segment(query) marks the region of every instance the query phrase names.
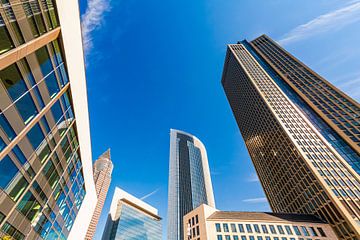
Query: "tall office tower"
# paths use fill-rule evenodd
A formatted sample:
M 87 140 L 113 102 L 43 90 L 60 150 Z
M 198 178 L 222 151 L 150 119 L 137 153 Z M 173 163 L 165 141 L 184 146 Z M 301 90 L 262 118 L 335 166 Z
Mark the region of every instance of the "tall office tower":
M 154 240 L 162 240 L 161 231 L 161 219 L 158 215 L 158 210 L 148 204 L 124 191 L 116 186 L 115 190 L 110 208 L 110 210 L 102 238 L 102 240 L 129 239 Z
M 178 130 L 170 129 L 170 163 L 169 178 L 168 201 L 168 215 L 167 238 L 169 240 L 183 240 L 183 218 L 186 214 L 202 204 L 206 204 L 215 208 L 214 198 L 207 156 L 205 147 L 198 138 L 192 135 Z
M 96 231 L 96 229 L 103 207 L 111 181 L 111 176 L 113 169 L 113 165 L 110 154 L 110 149 L 102 154 L 94 164 L 93 170 L 94 172 L 94 179 L 97 197 L 97 201 L 95 210 L 92 217 L 85 239 L 88 240 L 92 240 Z
M 330 224 L 341 239 L 360 239 L 360 178 L 354 166 L 346 155 L 354 149 L 346 147 L 346 143 L 337 135 L 335 131 L 327 127 L 326 123 L 287 83 L 277 72 L 258 55 L 250 44 L 246 40 L 228 46 L 222 79 L 222 83 L 239 128 L 271 207 L 276 212 L 312 213 L 316 215 Z M 311 87 L 306 83 L 300 80 L 309 78 L 305 73 L 301 74 L 282 70 L 286 76 L 295 76 L 300 77 L 297 86 L 303 85 L 307 89 L 316 89 L 318 85 L 325 85 L 321 82 L 313 82 Z M 313 94 L 313 98 L 318 99 L 318 95 Z M 353 151 L 352 157 L 356 158 L 355 151 Z M 291 64 L 295 69 L 295 63 Z M 335 144 L 341 142 L 341 146 Z
M 92 162 L 85 74 L 78 2 L 57 0 L 33 1 L 4 0 L 0 4 L 0 238 L 5 237 L 13 239 L 84 239 L 86 231 L 91 219 L 91 214 L 95 207 L 96 195 L 92 171 Z

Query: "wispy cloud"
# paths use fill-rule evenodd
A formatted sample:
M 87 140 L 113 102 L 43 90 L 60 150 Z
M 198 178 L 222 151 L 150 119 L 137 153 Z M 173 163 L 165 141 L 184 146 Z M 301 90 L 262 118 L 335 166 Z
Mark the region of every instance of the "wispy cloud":
M 331 31 L 335 31 L 341 29 L 346 26 L 352 23 L 356 22 L 360 20 L 360 1 L 358 0 L 356 1 L 352 1 L 346 6 L 327 13 L 319 16 L 312 20 L 304 24 L 298 26 L 293 29 L 289 32 L 283 36 L 279 43 L 283 45 L 303 39 L 309 38 L 309 37 L 323 33 Z
M 158 188 L 153 191 L 147 194 L 140 198 L 142 200 L 144 200 L 149 197 L 157 193 L 160 189 L 161 188 Z
M 259 182 L 259 179 L 256 173 L 252 173 L 246 180 L 248 182 Z
M 242 202 L 251 203 L 266 203 L 267 201 L 268 200 L 264 197 L 259 197 L 261 198 L 255 198 L 243 199 Z
M 85 12 L 82 16 L 82 30 L 83 42 L 85 54 L 89 54 L 90 51 L 93 46 L 92 37 L 92 32 L 97 29 L 102 25 L 104 17 L 104 13 L 108 11 L 110 11 L 111 7 L 110 6 L 110 0 L 88 0 L 87 4 L 87 8 Z

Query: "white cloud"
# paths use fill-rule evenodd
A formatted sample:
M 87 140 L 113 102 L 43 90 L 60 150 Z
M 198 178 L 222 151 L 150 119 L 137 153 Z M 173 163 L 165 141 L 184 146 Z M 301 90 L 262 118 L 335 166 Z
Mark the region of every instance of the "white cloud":
M 296 27 L 289 32 L 283 36 L 279 43 L 283 45 L 286 44 L 303 39 L 305 39 L 315 35 L 331 31 L 335 31 L 341 29 L 346 26 L 350 24 L 354 23 L 360 20 L 360 0 L 350 2 L 351 3 L 346 6 L 328 13 L 321 15 L 310 21 L 306 23 Z
M 88 54 L 91 49 L 93 45 L 92 40 L 92 32 L 97 29 L 102 25 L 105 12 L 110 11 L 110 0 L 88 0 L 87 4 L 87 8 L 85 12 L 82 16 L 82 30 L 83 42 L 85 54 Z
M 248 182 L 259 182 L 260 181 L 256 173 L 252 173 L 246 180 Z
M 243 199 L 242 202 L 251 203 L 267 203 L 267 199 L 264 197 L 260 197 L 262 198 L 255 198 Z
M 144 200 L 149 197 L 157 193 L 160 189 L 161 188 L 158 188 L 153 191 L 147 194 L 140 198 L 142 200 Z

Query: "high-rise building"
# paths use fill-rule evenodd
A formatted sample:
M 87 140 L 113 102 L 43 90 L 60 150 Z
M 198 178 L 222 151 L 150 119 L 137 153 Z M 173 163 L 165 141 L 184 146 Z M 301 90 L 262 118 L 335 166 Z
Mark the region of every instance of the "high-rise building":
M 158 215 L 158 210 L 148 204 L 124 191 L 116 186 L 115 190 L 110 208 L 110 210 L 102 238 L 102 240 L 129 239 L 154 240 L 162 240 L 161 229 L 161 219 Z
M 327 104 L 332 107 L 333 101 L 325 102 L 327 91 L 322 91 L 321 99 L 317 88 L 329 86 L 331 94 L 336 93 L 346 95 L 332 87 L 324 80 L 310 80 L 318 76 L 311 72 L 305 71 L 304 65 L 299 66 L 294 59 L 280 59 L 285 56 L 274 53 L 269 57 L 277 63 L 284 61 L 293 69 L 279 69 L 281 76 L 257 53 L 252 44 L 245 40 L 236 44 L 228 45 L 223 74 L 222 83 L 239 128 L 273 212 L 300 213 L 314 214 L 331 225 L 340 239 L 360 239 L 360 177 L 357 169 L 359 158 L 354 148 L 350 147 L 335 127 L 331 129 L 327 123 L 304 98 L 316 98 L 322 105 L 316 106 L 320 109 Z M 346 112 L 358 112 L 357 103 L 346 96 L 342 101 L 347 103 L 341 103 L 333 109 L 342 108 Z M 297 79 L 292 87 L 282 76 Z M 300 91 L 309 91 L 303 96 L 295 91 L 296 86 Z M 348 115 L 342 112 L 343 116 Z
M 338 240 L 337 236 L 329 225 L 313 215 L 302 214 L 280 213 L 256 212 L 220 211 L 207 205 L 203 204 L 189 213 L 184 218 L 184 240 L 196 239 L 195 240 L 203 239 L 210 240 L 293 240 L 297 239 L 302 240 Z
M 210 206 L 215 207 L 214 197 L 213 192 L 209 168 L 206 150 L 204 146 L 199 139 L 192 135 L 178 130 L 171 129 L 170 134 L 170 161 L 169 178 L 168 201 L 168 213 L 167 240 L 183 240 L 183 217 L 189 212 L 202 204 L 206 204 Z
M 113 165 L 110 154 L 110 149 L 105 152 L 95 161 L 93 169 L 94 175 L 94 179 L 96 191 L 97 199 L 96 207 L 91 220 L 85 239 L 88 240 L 92 240 L 96 231 L 96 229 L 103 207 L 111 181 L 111 176 L 113 169 Z
M 5 0 L 0 3 L 0 238 L 5 236 L 12 239 L 84 239 L 86 231 L 91 219 L 91 215 L 95 207 L 96 197 L 92 171 L 92 162 L 86 85 L 78 1 L 62 1 L 58 0 L 34 1 Z

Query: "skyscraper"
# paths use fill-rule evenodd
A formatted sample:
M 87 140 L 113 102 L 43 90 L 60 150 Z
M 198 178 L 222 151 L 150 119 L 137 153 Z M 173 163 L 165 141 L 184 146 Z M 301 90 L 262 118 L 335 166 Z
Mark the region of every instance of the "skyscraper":
M 16 239 L 83 239 L 97 200 L 93 179 L 87 96 L 78 1 L 5 1 L 0 4 L 0 237 L 6 236 Z
M 162 240 L 161 231 L 161 219 L 158 215 L 158 210 L 155 208 L 119 188 L 116 188 L 113 197 L 106 225 L 103 233 L 102 240 L 129 239 L 154 240 Z
M 167 238 L 169 240 L 183 240 L 183 217 L 189 212 L 204 203 L 215 208 L 214 198 L 207 156 L 205 147 L 198 138 L 192 135 L 178 130 L 170 129 L 170 163 L 169 178 L 168 201 L 168 215 Z
M 275 59 L 278 55 L 271 56 L 276 63 L 283 61 L 291 63 L 292 71 L 288 69 L 281 69 L 283 75 L 290 78 L 297 76 L 297 84 L 291 87 L 255 50 L 246 40 L 236 44 L 228 45 L 223 74 L 222 83 L 239 128 L 271 207 L 274 212 L 281 212 L 310 213 L 316 215 L 330 224 L 341 239 L 360 239 L 359 225 L 360 215 L 360 178 L 356 168 L 359 159 L 354 148 L 350 148 L 334 129 L 328 127 L 327 123 L 304 99 L 293 87 L 298 87 L 299 91 L 303 88 L 310 92 L 304 94 L 309 98 L 320 99 L 319 92 L 309 93 L 317 89 L 319 85 L 326 87 L 325 80 L 319 81 L 312 80 L 311 85 L 306 81 L 314 77 L 307 76 L 310 72 L 300 73 L 304 66 L 299 66 L 294 59 Z M 325 89 L 323 99 L 318 100 L 325 106 Z M 351 100 L 354 111 L 358 104 Z M 327 103 L 332 107 L 332 102 Z
M 96 229 L 103 207 L 111 181 L 111 176 L 113 169 L 113 165 L 110 154 L 110 149 L 102 154 L 94 164 L 93 170 L 94 172 L 94 179 L 96 191 L 97 199 L 96 207 L 91 220 L 85 239 L 88 240 L 92 240 L 96 231 Z

